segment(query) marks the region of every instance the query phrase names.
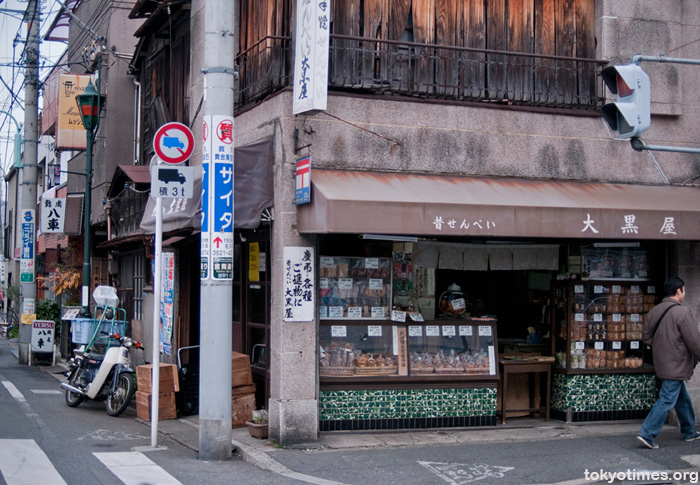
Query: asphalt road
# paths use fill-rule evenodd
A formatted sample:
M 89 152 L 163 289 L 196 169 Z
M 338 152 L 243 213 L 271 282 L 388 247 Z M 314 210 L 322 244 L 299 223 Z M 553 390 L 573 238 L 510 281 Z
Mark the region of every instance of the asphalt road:
M 302 482 L 272 473 L 247 463 L 237 456 L 227 462 L 207 462 L 199 460 L 195 452 L 163 436 L 159 437 L 157 451 L 150 447 L 150 429 L 136 421 L 135 409 L 131 406 L 120 417 L 114 418 L 107 415 L 103 403 L 87 402 L 76 408 L 69 408 L 65 403 L 57 379 L 37 367 L 20 366 L 5 339 L 0 338 L 0 484 L 46 483 L 53 485 L 60 479 L 71 485 L 139 483 L 204 484 L 253 483 L 297 484 Z M 136 475 L 133 481 L 118 478 L 115 472 Z M 109 468 L 105 463 L 114 463 L 116 458 L 127 466 Z M 156 466 L 146 466 L 149 460 Z
M 639 423 L 570 426 L 553 421 L 548 427 L 500 431 L 496 430 L 431 431 L 406 432 L 402 434 L 338 434 L 320 443 L 334 443 L 334 448 L 284 449 L 269 445 L 258 448 L 255 452 L 269 461 L 256 461 L 267 469 L 259 468 L 237 456 L 226 462 L 206 462 L 198 459 L 197 453 L 166 436 L 159 436 L 160 450 L 150 449 L 150 428 L 137 421 L 133 406 L 117 419 L 107 416 L 102 403 L 83 403 L 77 408 L 67 408 L 56 378 L 38 367 L 19 366 L 7 341 L 0 338 L 0 483 L 16 484 L 33 483 L 106 484 L 248 483 L 275 484 L 310 483 L 321 485 L 344 484 L 437 484 L 566 484 L 607 483 L 616 474 L 616 483 L 700 483 L 700 441 L 689 443 L 683 441 L 677 428 L 667 425 L 657 440 L 661 447 L 656 450 L 645 449 L 635 438 Z M 370 448 L 361 448 L 365 437 Z M 657 472 L 659 480 L 650 479 Z

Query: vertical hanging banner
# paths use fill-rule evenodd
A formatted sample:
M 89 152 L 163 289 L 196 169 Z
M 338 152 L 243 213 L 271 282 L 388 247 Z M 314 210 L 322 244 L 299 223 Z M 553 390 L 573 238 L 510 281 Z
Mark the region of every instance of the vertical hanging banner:
M 209 206 L 208 206 L 211 230 L 210 239 L 210 249 L 211 279 L 216 280 L 232 280 L 233 274 L 233 248 L 234 175 L 233 118 L 226 116 L 212 116 L 211 135 L 210 189 Z
M 315 286 L 315 260 L 313 247 L 284 247 L 284 320 L 306 322 L 314 320 L 315 316 L 314 296 L 316 291 Z
M 248 274 L 249 272 L 248 280 L 251 282 L 260 282 L 260 256 L 259 243 L 255 242 L 250 242 L 248 248 L 249 248 L 248 267 Z
M 203 126 L 202 165 L 203 169 L 202 178 L 201 205 L 201 232 L 200 255 L 200 280 L 206 280 L 210 279 L 210 223 L 209 210 L 210 180 L 211 142 L 211 130 L 212 116 L 204 116 Z
M 160 351 L 170 356 L 171 352 L 173 325 L 174 281 L 174 264 L 175 260 L 174 253 L 170 252 L 162 252 L 162 258 L 161 299 L 160 306 L 161 310 Z
M 20 283 L 33 283 L 35 278 L 34 257 L 35 229 L 35 210 L 26 209 L 22 211 L 21 223 L 22 243 L 20 262 Z
M 325 110 L 327 106 L 327 98 L 328 76 L 331 0 L 298 0 L 296 10 L 296 25 L 295 40 L 296 50 L 294 60 L 293 115 L 312 110 Z

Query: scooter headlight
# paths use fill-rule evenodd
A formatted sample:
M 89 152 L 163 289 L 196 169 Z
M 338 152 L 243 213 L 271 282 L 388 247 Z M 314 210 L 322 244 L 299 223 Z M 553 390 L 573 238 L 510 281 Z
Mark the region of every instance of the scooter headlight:
M 124 337 L 122 341 L 123 346 L 127 348 L 131 348 L 132 346 L 132 341 L 130 338 L 126 337 Z

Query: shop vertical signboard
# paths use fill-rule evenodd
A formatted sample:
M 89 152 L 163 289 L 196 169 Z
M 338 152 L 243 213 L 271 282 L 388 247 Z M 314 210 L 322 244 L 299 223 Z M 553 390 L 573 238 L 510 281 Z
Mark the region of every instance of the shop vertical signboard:
M 295 63 L 294 67 L 293 100 L 293 114 L 298 114 L 312 110 L 325 110 L 327 106 L 328 71 L 329 57 L 331 0 L 301 0 L 296 2 Z
M 234 156 L 233 141 L 233 118 L 226 116 L 207 116 L 204 120 L 203 172 L 202 193 L 202 220 L 200 278 L 224 281 L 233 279 L 233 217 L 234 201 L 233 197 L 234 181 L 233 160 Z
M 20 265 L 20 283 L 33 283 L 35 278 L 34 257 L 35 229 L 35 210 L 26 209 L 22 211 L 21 223 L 22 237 L 22 243 Z
M 211 149 L 211 116 L 205 116 L 203 122 L 202 166 L 203 171 L 202 176 L 201 203 L 201 224 L 200 263 L 200 279 L 207 280 L 210 278 L 210 236 L 209 219 L 210 171 Z
M 284 321 L 293 321 L 306 322 L 313 321 L 315 317 L 315 301 L 314 296 L 316 291 L 315 284 L 315 260 L 313 247 L 287 247 L 283 249 L 284 265 Z

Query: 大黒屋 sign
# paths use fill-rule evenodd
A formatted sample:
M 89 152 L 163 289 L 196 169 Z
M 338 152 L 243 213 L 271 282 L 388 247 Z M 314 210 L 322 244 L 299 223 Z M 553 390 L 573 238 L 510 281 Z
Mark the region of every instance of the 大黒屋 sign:
M 315 260 L 313 247 L 284 247 L 283 255 L 284 259 L 284 320 L 306 322 L 314 320 L 315 310 Z

